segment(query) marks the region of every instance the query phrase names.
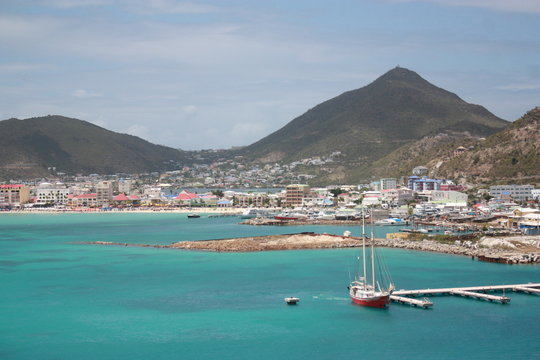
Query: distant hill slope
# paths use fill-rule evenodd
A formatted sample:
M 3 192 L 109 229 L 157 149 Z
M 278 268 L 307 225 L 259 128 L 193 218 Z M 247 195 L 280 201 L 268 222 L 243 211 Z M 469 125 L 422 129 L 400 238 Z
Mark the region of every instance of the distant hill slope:
M 456 178 L 463 177 L 470 181 L 483 182 L 497 182 L 540 183 L 540 107 L 536 107 L 528 112 L 522 117 L 503 130 L 489 137 L 484 141 L 480 143 L 473 149 L 442 163 L 436 172 L 440 175 Z
M 134 136 L 116 133 L 102 128 L 85 121 L 59 116 L 47 116 L 22 120 L 12 119 L 0 121 L 0 178 L 43 176 L 47 175 L 47 167 L 55 167 L 59 171 L 108 174 L 121 172 L 134 173 L 160 170 L 169 167 L 171 162 L 179 162 L 185 158 L 185 154 L 178 150 L 153 144 Z
M 454 94 L 431 84 L 414 72 L 400 67 L 391 70 L 365 87 L 347 92 L 314 107 L 279 130 L 242 150 L 240 154 L 250 159 L 263 162 L 288 161 L 315 156 L 326 155 L 334 151 L 340 151 L 345 154 L 345 170 L 339 177 L 343 180 L 356 181 L 372 171 L 372 163 L 400 147 L 428 135 L 443 131 L 463 132 L 479 136 L 487 136 L 504 128 L 509 123 L 497 117 L 481 106 L 467 103 Z

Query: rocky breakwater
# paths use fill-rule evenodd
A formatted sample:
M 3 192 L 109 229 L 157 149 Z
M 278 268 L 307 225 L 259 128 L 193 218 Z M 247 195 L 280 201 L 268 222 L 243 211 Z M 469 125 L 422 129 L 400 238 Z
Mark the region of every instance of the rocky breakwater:
M 281 250 L 314 249 L 339 248 L 356 247 L 361 245 L 361 239 L 351 237 L 325 234 L 305 233 L 300 234 L 278 235 L 251 237 L 213 240 L 195 241 L 183 241 L 174 243 L 169 247 L 178 249 L 211 251 L 222 252 L 247 252 Z
M 420 240 L 412 240 L 389 236 L 387 239 L 375 239 L 375 245 L 387 247 L 452 254 L 457 255 L 470 256 L 482 261 L 510 264 L 540 263 L 540 236 L 517 236 L 496 238 L 494 237 L 482 237 L 479 241 L 464 240 L 466 241 L 457 240 L 451 243 L 444 243 L 427 238 Z
M 283 226 L 318 225 L 353 225 L 357 226 L 361 224 L 361 220 L 332 220 L 310 219 L 284 220 L 280 220 L 272 218 L 257 217 L 259 218 L 254 218 L 245 220 L 239 223 L 242 225 L 266 226 L 270 225 L 275 226 Z

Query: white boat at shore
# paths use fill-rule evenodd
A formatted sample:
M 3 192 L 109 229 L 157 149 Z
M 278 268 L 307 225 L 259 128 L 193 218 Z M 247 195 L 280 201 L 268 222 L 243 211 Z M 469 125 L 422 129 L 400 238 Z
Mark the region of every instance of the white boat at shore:
M 251 208 L 242 212 L 240 216 L 241 219 L 248 219 L 264 217 L 272 217 L 274 214 L 270 211 L 263 209 Z
M 386 218 L 388 219 L 379 220 L 374 222 L 374 225 L 391 226 L 401 226 L 406 225 L 409 223 L 399 218 Z

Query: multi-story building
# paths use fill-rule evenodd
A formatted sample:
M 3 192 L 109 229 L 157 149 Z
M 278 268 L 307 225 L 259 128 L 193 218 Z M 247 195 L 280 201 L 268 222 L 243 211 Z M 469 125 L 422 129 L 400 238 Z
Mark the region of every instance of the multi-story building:
M 42 183 L 37 186 L 36 191 L 36 204 L 43 205 L 61 205 L 66 204 L 68 200 L 68 196 L 70 192 L 68 188 L 64 184 L 58 183 L 54 184 L 48 183 Z
M 88 193 L 86 194 L 74 195 L 72 194 L 68 195 L 68 200 L 67 204 L 72 207 L 96 207 L 97 205 L 97 200 L 96 193 Z
M 240 207 L 262 207 L 266 205 L 270 202 L 268 195 L 264 193 L 234 193 L 234 204 Z
M 119 193 L 130 194 L 132 185 L 131 187 L 132 180 L 125 179 L 121 179 L 119 180 L 118 181 L 118 191 Z
M 382 197 L 382 201 L 390 205 L 394 206 L 398 206 L 405 205 L 406 203 L 414 198 L 412 190 L 408 189 L 388 189 L 381 191 Z
M 532 185 L 515 185 L 502 185 L 490 186 L 489 191 L 489 195 L 497 199 L 510 198 L 514 200 L 522 201 L 529 200 L 533 198 L 532 191 L 535 187 Z
M 28 202 L 30 197 L 30 192 L 29 188 L 25 185 L 13 185 L 0 185 L 0 206 L 20 206 Z
M 465 190 L 465 187 L 463 185 L 447 184 L 441 184 L 440 186 L 440 190 L 443 191 L 461 191 Z
M 364 191 L 363 194 L 362 205 L 365 206 L 373 206 L 380 205 L 381 203 L 382 195 L 380 191 Z
M 110 181 L 101 181 L 97 183 L 96 188 L 96 197 L 97 205 L 100 206 L 108 206 L 110 203 L 113 197 L 113 183 Z
M 466 205 L 469 196 L 465 193 L 449 190 L 451 191 L 433 191 L 429 192 L 429 198 L 430 202 L 455 203 L 463 203 Z
M 285 202 L 285 206 L 294 207 L 303 206 L 304 200 L 310 193 L 310 189 L 309 185 L 303 184 L 293 184 L 287 186 L 286 189 Z
M 380 188 L 381 192 L 383 190 L 396 189 L 397 187 L 397 179 L 393 178 L 381 178 L 380 181 Z
M 444 180 L 436 179 L 430 179 L 425 177 L 413 176 L 408 177 L 408 188 L 414 191 L 420 192 L 423 191 L 440 190 L 441 185 Z

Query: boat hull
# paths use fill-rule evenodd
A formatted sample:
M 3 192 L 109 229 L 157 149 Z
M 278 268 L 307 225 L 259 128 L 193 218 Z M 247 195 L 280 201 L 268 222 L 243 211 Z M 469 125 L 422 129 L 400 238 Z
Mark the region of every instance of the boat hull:
M 298 217 L 286 216 L 274 216 L 274 219 L 279 220 L 299 220 L 299 218 Z
M 351 295 L 351 300 L 356 304 L 363 306 L 379 308 L 386 308 L 390 302 L 390 295 L 386 295 L 369 297 L 365 297 L 361 298 Z

